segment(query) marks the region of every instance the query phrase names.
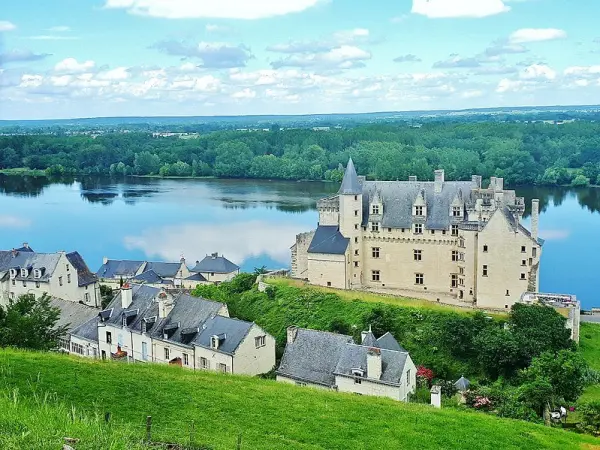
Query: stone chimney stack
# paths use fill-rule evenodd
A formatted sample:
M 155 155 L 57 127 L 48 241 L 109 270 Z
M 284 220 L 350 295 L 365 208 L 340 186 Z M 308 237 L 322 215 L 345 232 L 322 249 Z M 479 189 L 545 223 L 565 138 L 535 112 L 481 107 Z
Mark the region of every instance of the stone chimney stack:
M 29 244 L 26 242 L 23 243 L 23 248 L 28 249 L 29 249 Z
M 532 205 L 531 228 L 531 234 L 536 243 L 538 239 L 539 227 L 539 199 L 532 199 Z
M 291 326 L 287 328 L 287 342 L 288 344 L 292 344 L 295 340 L 297 335 L 298 329 L 298 328 L 294 326 Z
M 437 170 L 433 173 L 435 174 L 434 191 L 436 193 L 440 193 L 442 190 L 443 184 L 445 180 L 445 176 L 443 168 L 439 170 Z
M 132 295 L 132 291 L 131 286 L 128 284 L 130 283 L 126 283 L 122 286 L 121 291 L 121 295 L 122 309 L 127 309 L 131 305 L 133 300 Z
M 158 317 L 162 319 L 166 318 L 173 308 L 173 304 L 167 293 L 163 289 L 158 295 Z
M 378 348 L 369 348 L 367 355 L 367 378 L 379 380 L 382 374 L 382 365 L 381 350 Z
M 108 260 L 108 259 L 107 257 L 103 257 L 103 265 L 107 264 Z

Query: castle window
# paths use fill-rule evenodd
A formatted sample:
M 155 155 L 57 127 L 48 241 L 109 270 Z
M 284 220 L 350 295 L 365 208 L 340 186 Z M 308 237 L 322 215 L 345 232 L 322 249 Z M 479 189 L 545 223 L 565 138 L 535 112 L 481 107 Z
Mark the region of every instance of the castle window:
M 357 256 L 359 255 L 359 251 L 357 248 L 354 252 L 354 255 Z
M 358 237 L 355 237 L 355 243 L 358 243 Z
M 459 273 L 460 275 L 464 275 L 464 267 L 459 267 Z
M 485 277 L 489 276 L 488 275 L 488 267 L 487 265 L 483 265 L 482 275 Z
M 458 225 L 452 225 L 451 228 L 451 235 L 454 236 L 458 236 Z
M 415 234 L 422 234 L 423 232 L 423 225 L 421 224 L 415 224 L 414 229 Z
M 69 264 L 66 264 L 66 271 L 69 272 L 70 268 L 69 269 Z
M 461 215 L 461 208 L 460 206 L 458 207 L 453 207 L 452 209 L 452 213 L 453 217 L 460 217 Z
M 404 233 L 405 231 L 404 227 L 403 229 L 402 227 L 401 232 Z
M 26 287 L 27 285 L 26 280 L 23 280 L 23 287 Z
M 62 286 L 63 286 L 63 280 L 62 276 L 60 277 L 59 278 L 59 285 Z
M 509 290 L 506 290 L 506 294 L 504 295 L 509 296 L 510 296 L 510 294 Z
M 380 282 L 380 271 L 378 270 L 373 270 L 372 273 L 372 281 Z
M 416 248 L 413 252 L 413 256 L 415 261 L 421 261 L 422 259 L 422 250 L 416 250 Z
M 442 235 L 446 235 L 446 230 L 442 230 Z
M 354 267 L 359 267 L 359 262 L 357 261 L 354 262 Z
M 535 257 L 537 256 L 537 249 L 538 248 L 534 247 L 532 249 L 532 256 Z
M 526 253 L 526 246 L 521 246 L 521 251 L 522 253 Z
M 358 210 L 356 210 L 354 212 L 356 217 L 357 215 L 358 217 Z
M 459 252 L 455 250 L 454 249 L 451 253 L 452 257 L 452 261 L 454 262 L 459 261 Z
M 71 275 L 69 274 L 67 274 L 67 282 L 70 283 L 71 283 Z
M 379 205 L 373 205 L 372 208 L 372 214 L 377 215 L 380 213 L 379 210 Z
M 419 285 L 423 285 L 424 283 L 424 275 L 421 273 L 416 273 L 415 276 L 415 284 Z
M 522 260 L 521 262 L 521 266 L 526 266 L 527 264 L 526 260 Z
M 379 223 L 375 222 L 374 221 L 371 225 L 371 231 L 376 232 L 380 231 L 379 230 Z
M 526 278 L 526 274 L 525 273 L 521 273 L 520 275 L 520 279 L 523 280 L 527 279 Z
M 376 247 L 373 247 L 372 250 L 372 257 L 375 258 L 379 258 L 380 256 L 380 248 Z
M 330 287 L 331 287 L 331 282 L 327 282 L 327 286 Z
M 35 283 L 36 288 L 40 288 L 40 283 L 41 282 L 37 281 Z
M 431 230 L 431 234 L 434 235 L 435 234 L 435 230 Z
M 483 248 L 483 252 L 486 253 L 488 252 L 488 245 L 484 245 Z
M 418 216 L 423 216 L 423 206 L 415 206 L 415 215 Z
M 358 200 L 358 196 L 356 194 L 354 197 L 355 202 L 356 201 Z
M 392 232 L 392 228 L 388 228 L 388 232 Z
M 355 226 L 355 230 L 358 230 L 358 224 L 355 224 L 354 228 Z
M 458 285 L 458 276 L 456 274 L 452 274 L 451 277 L 451 286 L 452 288 L 456 288 Z
M 464 278 L 459 278 L 459 286 L 464 286 Z M 462 291 L 461 292 L 462 294 Z

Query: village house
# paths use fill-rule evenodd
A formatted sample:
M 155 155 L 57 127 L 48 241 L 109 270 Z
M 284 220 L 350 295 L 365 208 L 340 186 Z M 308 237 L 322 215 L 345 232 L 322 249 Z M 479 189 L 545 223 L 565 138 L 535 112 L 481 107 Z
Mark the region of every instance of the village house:
M 445 181 L 444 170 L 436 170 L 434 181 L 419 181 L 412 175 L 408 181 L 368 181 L 357 175 L 354 165 L 350 159 L 338 195 L 318 201 L 319 224 L 316 230 L 298 235 L 292 249 L 292 276 L 318 285 L 344 289 L 364 289 L 480 308 L 509 309 L 525 291 L 537 291 L 539 286 L 539 266 L 543 240 L 538 238 L 539 200 L 532 200 L 531 232 L 520 223 L 525 209 L 524 199 L 516 196 L 515 191 L 504 189 L 503 178 L 492 177 L 487 188 L 483 188 L 481 176 L 473 176 L 471 181 Z
M 0 251 L 0 304 L 6 305 L 8 301 L 18 299 L 20 295 L 31 294 L 39 297 L 45 294 L 61 299 L 90 306 L 99 306 L 101 302 L 99 290 L 98 279 L 88 268 L 79 252 L 36 253 L 25 243 L 22 248 L 6 251 Z
M 183 281 L 191 275 L 183 256 L 179 262 L 159 262 L 128 260 L 115 260 L 104 257 L 102 266 L 99 269 L 96 274 L 102 283 L 115 288 L 119 288 L 125 281 L 141 284 L 145 284 L 158 287 L 167 286 L 182 287 Z
M 58 328 L 66 326 L 66 334 L 59 340 L 59 350 L 66 353 L 71 353 L 80 356 L 94 358 L 98 356 L 97 327 L 97 322 L 99 309 L 82 304 L 55 298 L 51 298 L 51 306 L 60 309 L 60 315 L 55 327 Z M 86 324 L 90 324 L 89 330 L 96 329 L 95 333 L 93 332 L 87 337 L 84 332 Z
M 287 344 L 276 376 L 277 381 L 364 395 L 387 397 L 401 401 L 407 401 L 416 388 L 416 368 L 408 352 L 402 348 L 391 334 L 387 333 L 377 340 L 370 330 L 361 334 L 361 344 L 355 344 L 351 336 L 294 327 L 289 327 L 287 331 Z
M 230 280 L 240 273 L 240 267 L 233 263 L 223 256 L 219 256 L 218 253 L 212 253 L 200 261 L 196 261 L 196 265 L 190 270 L 199 280 L 199 282 L 207 282 L 216 284 Z M 192 281 L 192 276 L 188 281 Z
M 268 372 L 275 366 L 275 339 L 255 324 L 230 318 L 225 304 L 191 296 L 183 293 L 169 293 L 162 289 L 145 285 L 133 285 L 125 284 L 106 309 L 99 313 L 98 336 L 100 354 L 102 358 L 124 359 L 128 361 L 173 364 L 196 370 L 210 370 L 238 374 L 255 375 Z

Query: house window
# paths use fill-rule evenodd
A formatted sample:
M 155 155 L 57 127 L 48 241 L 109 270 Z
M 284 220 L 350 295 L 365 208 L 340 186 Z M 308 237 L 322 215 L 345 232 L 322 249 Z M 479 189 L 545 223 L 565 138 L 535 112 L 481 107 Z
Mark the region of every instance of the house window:
M 526 260 L 522 260 L 521 262 L 521 266 L 526 266 L 527 264 Z
M 354 267 L 359 267 L 359 262 L 357 261 L 354 262 Z
M 446 230 L 442 230 L 442 235 L 446 235 Z
M 122 324 L 124 328 L 125 327 L 127 326 L 127 317 L 123 316 Z
M 38 281 L 35 282 L 35 287 L 38 288 L 40 288 L 40 282 Z
M 459 261 L 459 252 L 455 250 L 454 249 L 451 253 L 452 261 L 454 262 Z
M 372 257 L 375 258 L 379 258 L 380 256 L 380 248 L 376 247 L 373 247 L 372 250 Z
M 208 359 L 204 357 L 200 357 L 199 360 L 199 367 L 206 370 L 210 368 L 210 363 Z
M 359 250 L 357 249 L 354 251 L 354 255 L 358 256 L 359 254 Z
M 219 337 L 217 336 L 212 336 L 211 339 L 211 347 L 215 349 L 218 349 L 219 345 Z
M 354 197 L 355 202 L 356 200 L 357 202 L 358 197 L 356 194 Z
M 453 217 L 460 217 L 461 215 L 461 207 L 459 206 L 457 207 L 453 207 L 452 209 L 452 213 Z
M 456 288 L 458 285 L 458 276 L 456 274 L 452 274 L 451 277 L 451 286 L 452 288 Z
M 532 256 L 535 257 L 537 256 L 537 248 L 533 247 L 532 250 Z
M 415 261 L 422 261 L 422 250 L 413 250 L 413 257 Z
M 488 275 L 488 267 L 487 265 L 483 265 L 482 275 L 485 277 L 489 276 Z
M 147 361 L 148 359 L 147 342 L 142 342 L 142 360 Z
M 411 377 L 411 373 L 410 369 L 408 369 L 406 375 L 406 381 L 408 387 L 410 384 Z
M 327 286 L 330 287 L 331 287 L 331 282 L 327 282 Z
M 380 271 L 378 270 L 373 270 L 372 273 L 372 281 L 380 282 Z
M 458 282 L 459 286 L 464 286 L 464 278 L 459 278 Z M 462 292 L 461 290 L 461 294 L 462 296 Z
M 164 351 L 164 359 L 167 361 L 169 361 L 170 357 L 170 352 L 168 348 L 165 348 Z
M 354 379 L 354 383 L 356 384 L 360 384 L 362 383 L 362 379 L 359 377 L 355 377 Z
M 358 231 L 358 224 L 356 224 L 354 226 L 356 231 L 357 229 Z
M 27 277 L 28 275 L 28 270 L 26 269 L 21 269 L 21 277 Z
M 520 279 L 523 280 L 527 279 L 526 278 L 526 274 L 525 273 L 521 273 L 520 275 Z
M 10 299 L 13 300 L 15 299 L 15 294 L 14 292 L 10 292 Z
M 526 253 L 526 246 L 521 246 L 521 251 L 522 253 Z
M 74 353 L 84 356 L 85 354 L 85 350 L 83 345 L 75 343 L 71 343 L 71 351 Z
M 454 236 L 458 236 L 458 225 L 452 225 L 451 228 L 451 235 Z
M 182 354 L 183 356 L 183 363 L 184 365 L 189 366 L 189 358 L 188 354 L 184 353 Z
M 71 283 L 71 275 L 69 274 L 67 274 L 67 283 Z
M 66 338 L 62 338 L 60 339 L 59 340 L 59 346 L 60 348 L 65 350 L 68 351 L 70 350 L 70 340 Z
M 16 281 L 13 277 L 12 281 L 12 285 L 15 286 L 16 285 Z
M 59 278 L 59 285 L 62 286 L 63 286 L 63 279 L 61 275 Z
M 106 332 L 106 342 L 109 344 L 113 343 L 112 342 L 112 336 L 111 332 Z
M 488 252 L 488 245 L 484 245 L 483 248 L 483 252 L 486 253 Z
M 218 366 L 218 368 L 219 372 L 226 373 L 227 373 L 227 368 L 226 364 L 219 363 Z
M 69 269 L 69 264 L 66 264 L 66 271 L 69 272 L 70 268 Z
M 379 223 L 375 222 L 374 221 L 371 225 L 371 231 L 376 232 L 380 231 L 379 230 Z
M 414 230 L 415 234 L 422 234 L 423 230 L 423 225 L 421 224 L 415 224 L 415 226 Z
M 424 283 L 424 276 L 422 273 L 419 273 L 415 274 L 415 284 L 419 285 L 423 285 Z
M 89 293 L 85 293 L 84 296 L 84 301 L 87 303 L 91 302 L 90 301 L 90 295 Z M 35 283 L 38 284 L 39 286 L 39 283 Z
M 255 338 L 255 347 L 257 348 L 264 347 L 266 344 L 266 336 L 264 335 L 256 337 Z
M 431 234 L 434 235 L 435 234 L 435 230 L 431 230 Z
M 415 206 L 415 215 L 418 216 L 423 216 L 423 206 Z
M 372 208 L 372 214 L 377 215 L 379 214 L 379 205 L 373 205 Z

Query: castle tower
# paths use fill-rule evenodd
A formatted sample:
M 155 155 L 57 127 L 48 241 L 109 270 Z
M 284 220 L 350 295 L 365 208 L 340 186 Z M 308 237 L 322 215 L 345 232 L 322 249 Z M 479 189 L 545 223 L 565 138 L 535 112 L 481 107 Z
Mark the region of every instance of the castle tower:
M 339 229 L 342 235 L 350 240 L 349 244 L 350 266 L 348 272 L 350 285 L 355 286 L 360 285 L 362 265 L 361 256 L 363 207 L 362 188 L 353 163 L 352 159 L 350 159 L 346 168 L 342 183 L 338 192 L 339 200 Z

